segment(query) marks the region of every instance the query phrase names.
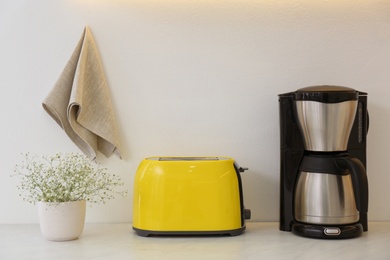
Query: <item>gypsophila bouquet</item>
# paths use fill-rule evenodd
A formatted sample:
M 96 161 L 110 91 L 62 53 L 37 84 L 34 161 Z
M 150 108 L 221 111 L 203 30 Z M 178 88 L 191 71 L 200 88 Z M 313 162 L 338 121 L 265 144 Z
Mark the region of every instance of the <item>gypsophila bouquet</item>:
M 104 203 L 108 200 L 113 199 L 115 194 L 125 196 L 127 192 L 114 190 L 120 186 L 125 185 L 117 175 L 109 173 L 106 168 L 102 168 L 99 164 L 92 163 L 85 155 L 74 153 L 58 153 L 53 156 L 32 156 L 28 153 L 24 155 L 24 161 L 20 164 L 16 164 L 13 176 L 18 176 L 22 179 L 18 188 L 23 199 L 29 203 L 44 202 L 68 202 L 72 201 L 85 200 L 92 203 Z

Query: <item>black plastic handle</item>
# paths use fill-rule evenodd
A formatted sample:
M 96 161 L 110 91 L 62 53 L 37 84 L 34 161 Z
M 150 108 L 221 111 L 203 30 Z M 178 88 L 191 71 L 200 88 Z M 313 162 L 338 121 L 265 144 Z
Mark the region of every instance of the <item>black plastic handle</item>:
M 244 172 L 250 168 L 244 167 L 239 167 L 238 170 L 240 172 Z
M 350 171 L 355 199 L 356 203 L 357 210 L 361 213 L 367 213 L 368 209 L 368 180 L 365 167 L 359 159 L 355 158 L 344 157 L 340 157 L 335 159 L 336 164 L 341 168 L 347 169 Z

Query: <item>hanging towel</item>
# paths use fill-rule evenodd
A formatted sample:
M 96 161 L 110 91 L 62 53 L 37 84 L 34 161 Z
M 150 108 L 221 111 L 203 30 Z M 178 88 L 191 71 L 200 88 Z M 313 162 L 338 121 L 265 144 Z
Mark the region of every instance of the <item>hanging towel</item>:
M 95 45 L 93 37 L 88 27 L 85 27 L 83 34 L 77 46 L 59 78 L 51 91 L 42 103 L 43 107 L 48 113 L 63 129 L 72 141 L 92 160 L 96 160 L 97 151 L 99 151 L 108 157 L 113 153 L 120 157 L 118 134 L 108 88 L 105 78 L 97 49 Z

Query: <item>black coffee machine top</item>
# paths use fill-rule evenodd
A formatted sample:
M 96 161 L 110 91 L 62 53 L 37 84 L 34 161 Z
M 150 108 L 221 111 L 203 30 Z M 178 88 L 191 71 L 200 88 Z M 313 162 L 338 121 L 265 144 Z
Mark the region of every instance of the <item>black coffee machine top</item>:
M 293 92 L 279 95 L 281 164 L 280 171 L 280 230 L 291 231 L 302 236 L 320 238 L 346 238 L 355 237 L 367 230 L 368 186 L 366 171 L 366 137 L 368 129 L 367 94 L 350 88 L 326 85 L 303 88 Z
M 322 85 L 324 86 L 312 86 L 299 89 L 294 92 L 294 100 L 308 100 L 321 102 L 326 103 L 336 103 L 351 100 L 357 100 L 359 96 L 359 92 L 351 88 L 344 87 L 338 86 Z

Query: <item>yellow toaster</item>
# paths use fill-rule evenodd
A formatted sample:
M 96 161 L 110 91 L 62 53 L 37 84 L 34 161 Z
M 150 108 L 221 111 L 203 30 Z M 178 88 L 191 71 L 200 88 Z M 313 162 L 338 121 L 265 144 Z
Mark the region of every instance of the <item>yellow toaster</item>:
M 250 210 L 244 208 L 243 199 L 243 194 L 240 173 L 247 169 L 239 167 L 232 158 L 222 157 L 151 157 L 145 159 L 141 162 L 135 175 L 133 203 L 133 228 L 139 236 L 160 235 L 197 235 L 219 234 L 240 235 L 245 229 L 245 219 L 250 219 Z

